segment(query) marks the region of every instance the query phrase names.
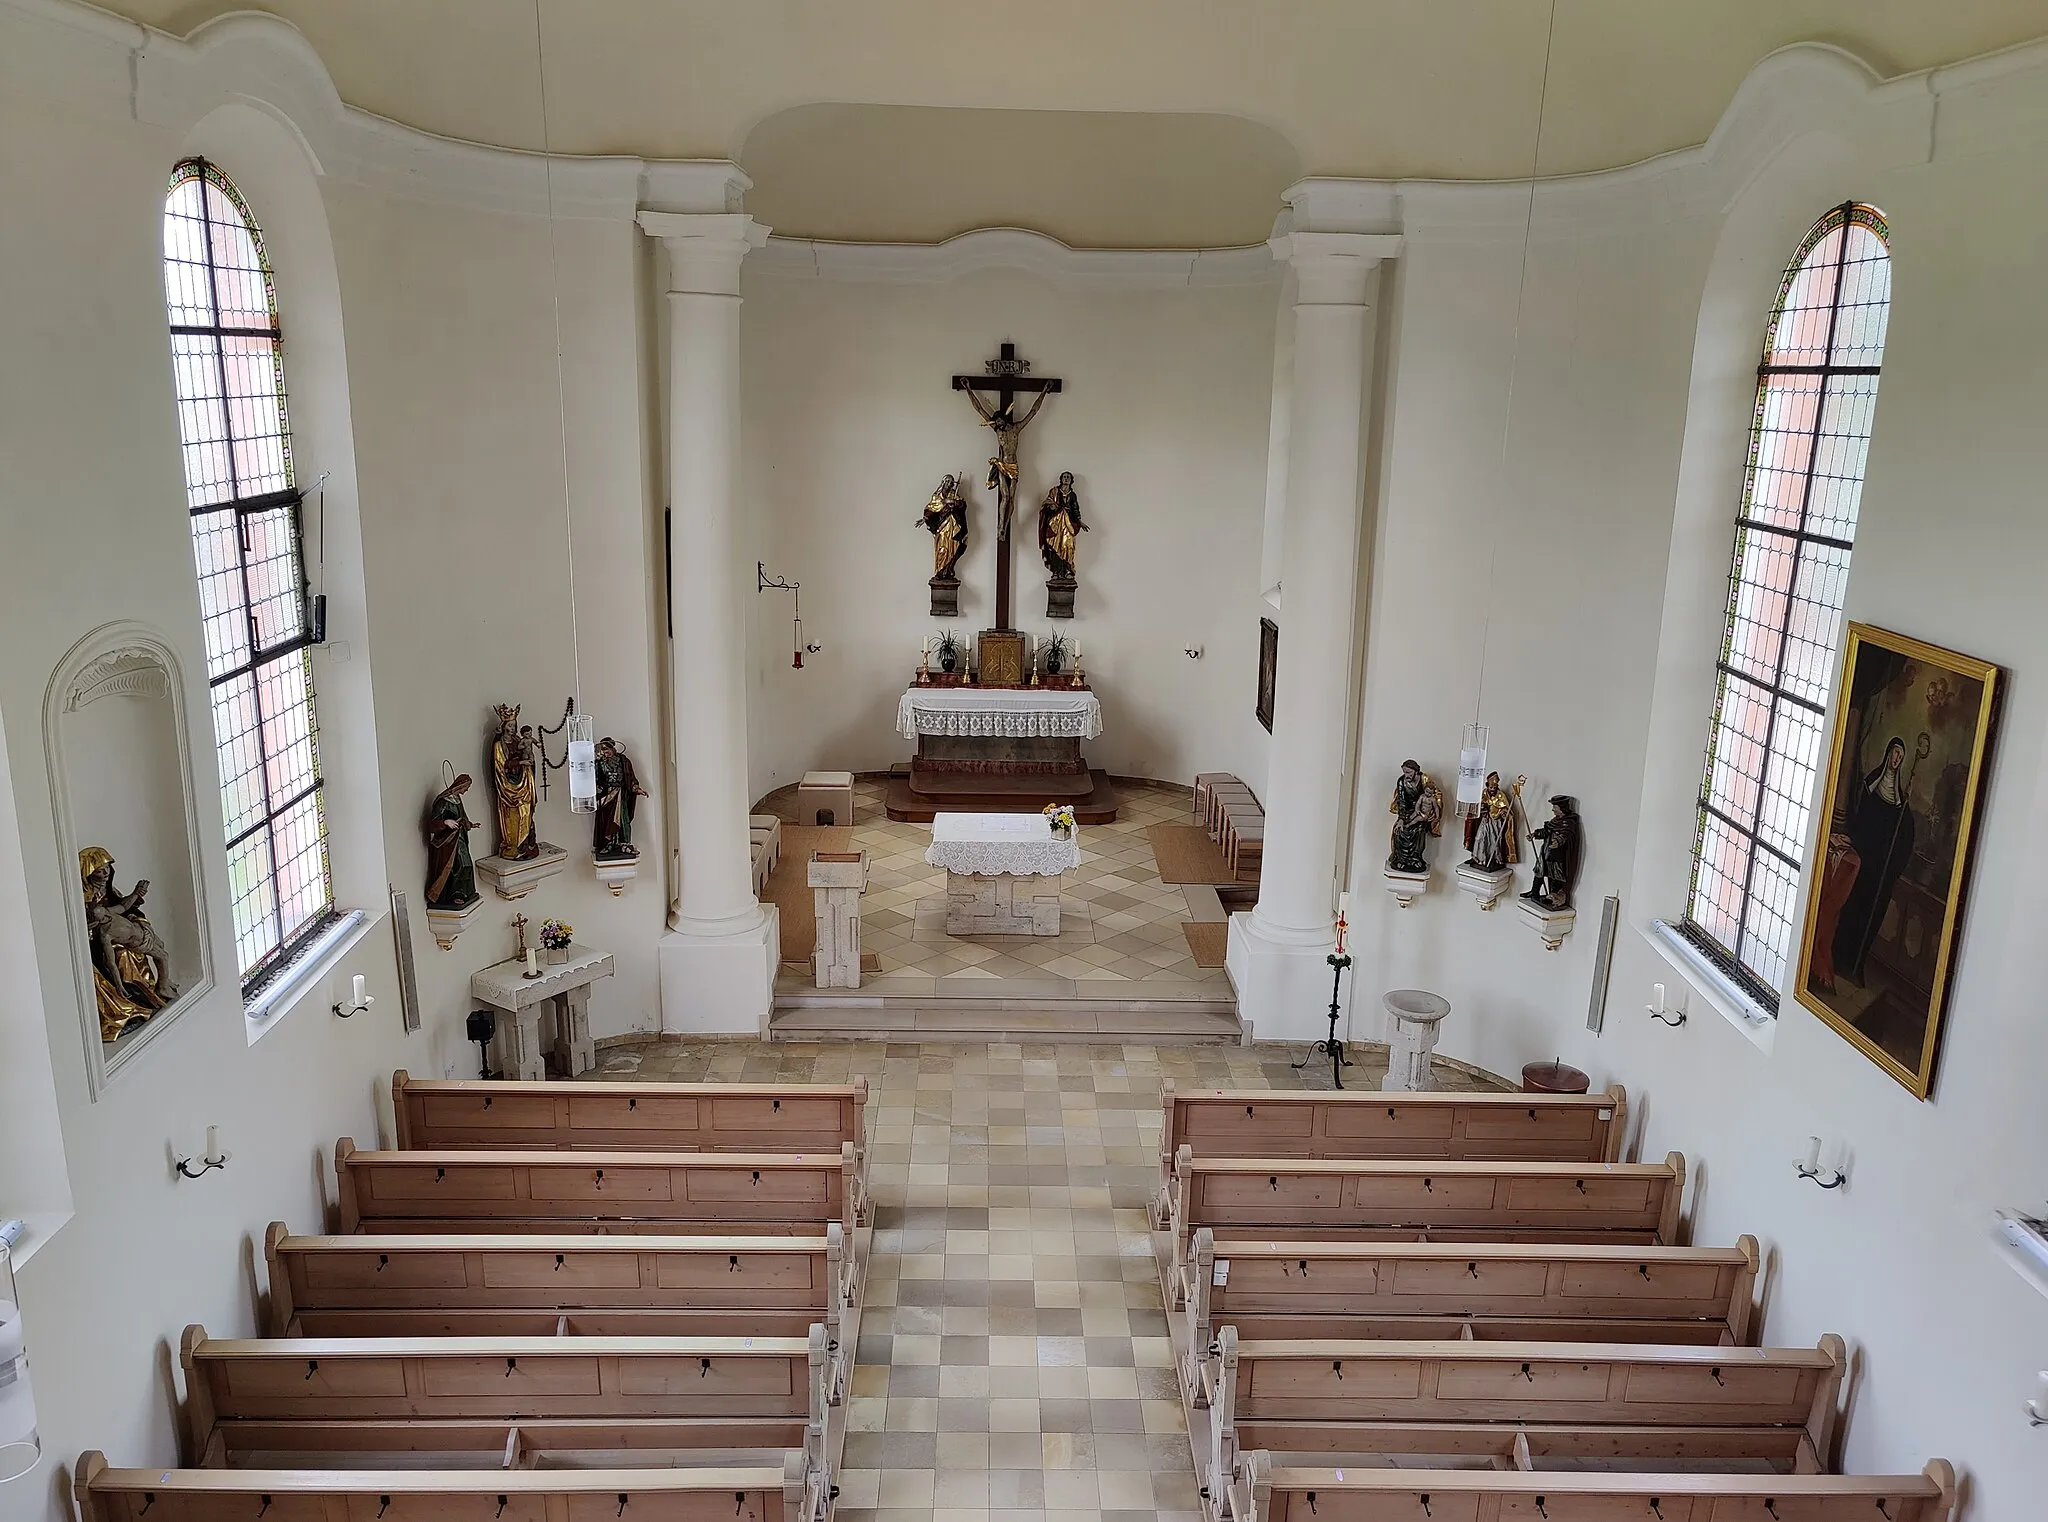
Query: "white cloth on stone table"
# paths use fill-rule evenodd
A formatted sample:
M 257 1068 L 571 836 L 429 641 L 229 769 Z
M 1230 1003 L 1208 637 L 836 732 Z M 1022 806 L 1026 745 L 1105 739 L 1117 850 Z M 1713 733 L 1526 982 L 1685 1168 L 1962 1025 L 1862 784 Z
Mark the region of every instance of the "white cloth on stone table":
M 958 874 L 987 876 L 1004 875 L 1056 876 L 1080 865 L 1079 829 L 1064 838 L 1055 835 L 1044 814 L 1001 814 L 939 813 L 933 820 L 933 842 L 926 855 L 927 864 Z
M 963 737 L 1050 738 L 1096 739 L 1102 732 L 1101 706 L 1095 694 L 1089 691 L 981 688 L 910 688 L 899 699 L 896 731 L 910 740 L 922 734 Z

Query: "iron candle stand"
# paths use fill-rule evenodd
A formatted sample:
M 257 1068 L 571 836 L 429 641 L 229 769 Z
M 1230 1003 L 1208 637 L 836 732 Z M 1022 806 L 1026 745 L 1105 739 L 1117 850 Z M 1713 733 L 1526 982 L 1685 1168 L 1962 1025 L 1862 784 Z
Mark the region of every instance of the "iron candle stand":
M 1332 996 L 1328 1011 L 1329 1031 L 1327 1038 L 1314 1043 L 1302 1061 L 1293 1065 L 1297 1069 L 1305 1068 L 1316 1055 L 1326 1054 L 1330 1057 L 1334 1088 L 1342 1091 L 1341 1067 L 1356 1064 L 1345 1054 L 1343 1042 L 1337 1036 L 1337 1024 L 1340 1017 L 1340 991 L 1343 972 L 1352 965 L 1352 958 L 1348 952 L 1337 950 L 1325 958 L 1333 970 Z

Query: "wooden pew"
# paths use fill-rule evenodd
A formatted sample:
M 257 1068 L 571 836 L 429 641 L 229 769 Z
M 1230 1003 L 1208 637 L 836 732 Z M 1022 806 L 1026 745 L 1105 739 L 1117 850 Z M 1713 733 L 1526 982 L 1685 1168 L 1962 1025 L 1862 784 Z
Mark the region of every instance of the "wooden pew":
M 1162 1269 L 1169 1306 L 1180 1306 L 1187 1298 L 1193 1231 L 1207 1225 L 1219 1246 L 1246 1238 L 1341 1241 L 1492 1241 L 1561 1243 L 1676 1244 L 1685 1173 L 1684 1158 L 1675 1152 L 1658 1164 L 1485 1161 L 1225 1159 L 1197 1157 L 1184 1145 L 1176 1159 L 1175 1209 L 1169 1221 L 1170 1256 Z
M 1154 1224 L 1163 1227 L 1174 1207 L 1175 1161 L 1182 1146 L 1204 1158 L 1420 1158 L 1595 1162 L 1619 1162 L 1626 1128 L 1627 1100 L 1621 1085 L 1597 1095 L 1493 1093 L 1344 1093 L 1207 1090 L 1180 1094 L 1165 1084 L 1162 1114 L 1160 1191 L 1154 1207 Z
M 1589 1457 L 1762 1458 L 1801 1474 L 1827 1470 L 1847 1350 L 1832 1333 L 1811 1349 L 1553 1343 L 1240 1341 L 1226 1325 L 1198 1372 L 1209 1408 L 1203 1479 L 1216 1494 L 1246 1452 L 1437 1455 L 1496 1451 L 1503 1427 L 1543 1436 L 1547 1453 Z
M 1957 1478 L 1949 1462 L 1936 1458 L 1917 1476 L 1552 1473 L 1275 1467 L 1269 1454 L 1248 1454 L 1240 1480 L 1231 1487 L 1227 1512 L 1230 1522 L 1500 1522 L 1523 1518 L 1562 1522 L 1792 1522 L 1953 1522 L 1958 1510 Z
M 82 1454 L 73 1473 L 79 1522 L 335 1522 L 452 1522 L 470 1518 L 512 1522 L 568 1522 L 629 1517 L 639 1522 L 823 1522 L 823 1503 L 806 1495 L 801 1454 L 783 1468 L 479 1470 L 461 1471 L 338 1471 L 109 1468 L 101 1451 Z
M 544 1150 L 358 1151 L 349 1137 L 335 1145 L 340 1231 L 361 1232 L 596 1231 L 669 1235 L 700 1231 L 739 1234 L 822 1235 L 831 1222 L 850 1229 L 850 1202 L 857 1196 L 857 1162 L 850 1142 L 826 1155 Z
M 832 1396 L 842 1398 L 854 1342 L 847 1329 L 851 1287 L 841 1227 L 835 1222 L 818 1238 L 492 1235 L 293 1236 L 282 1223 L 272 1223 L 264 1236 L 270 1291 L 268 1330 L 270 1337 L 431 1336 L 638 1336 L 723 1335 L 737 1328 L 756 1336 L 806 1338 L 812 1323 L 823 1323 L 834 1364 Z
M 821 1324 L 802 1339 L 755 1337 L 528 1337 L 211 1339 L 196 1325 L 181 1338 L 189 1453 L 198 1468 L 223 1467 L 255 1455 L 474 1453 L 480 1438 L 505 1445 L 516 1428 L 530 1446 L 602 1451 L 800 1449 L 813 1479 L 826 1480 L 827 1347 Z
M 1211 1346 L 1220 1325 L 1233 1324 L 1244 1341 L 1312 1338 L 1421 1340 L 1440 1337 L 1491 1340 L 1685 1343 L 1745 1346 L 1750 1340 L 1759 1252 L 1755 1237 L 1744 1235 L 1733 1248 L 1580 1244 L 1233 1242 L 1219 1249 L 1210 1227 L 1194 1230 L 1188 1286 L 1187 1345 L 1198 1352 Z
M 421 1080 L 400 1069 L 391 1079 L 397 1142 L 399 1150 L 469 1150 L 485 1148 L 774 1153 L 838 1156 L 847 1142 L 855 1148 L 856 1183 L 864 1181 L 866 1079 L 835 1085 L 797 1085 Z

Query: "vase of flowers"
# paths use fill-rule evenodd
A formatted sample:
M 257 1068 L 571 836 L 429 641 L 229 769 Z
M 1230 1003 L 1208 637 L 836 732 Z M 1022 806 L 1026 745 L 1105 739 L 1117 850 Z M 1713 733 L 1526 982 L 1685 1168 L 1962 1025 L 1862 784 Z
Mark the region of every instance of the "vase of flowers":
M 1061 839 L 1071 839 L 1075 828 L 1076 818 L 1073 808 L 1069 805 L 1048 805 L 1043 812 L 1053 835 Z
M 560 920 L 550 918 L 543 921 L 539 931 L 543 960 L 549 964 L 562 964 L 567 962 L 574 933 L 574 927 Z

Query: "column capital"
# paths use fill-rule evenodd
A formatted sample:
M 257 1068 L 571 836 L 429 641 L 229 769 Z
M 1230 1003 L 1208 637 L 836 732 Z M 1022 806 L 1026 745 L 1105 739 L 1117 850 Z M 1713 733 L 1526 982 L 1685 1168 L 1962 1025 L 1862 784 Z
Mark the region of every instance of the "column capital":
M 1338 232 L 1293 231 L 1268 240 L 1275 257 L 1293 265 L 1297 278 L 1299 294 L 1296 305 L 1363 305 L 1369 277 L 1381 261 L 1399 256 L 1403 240 L 1399 235 Z
M 741 266 L 746 254 L 766 244 L 771 229 L 743 213 L 681 213 L 641 210 L 636 218 L 644 232 L 662 241 L 670 257 L 670 293 L 737 295 Z

